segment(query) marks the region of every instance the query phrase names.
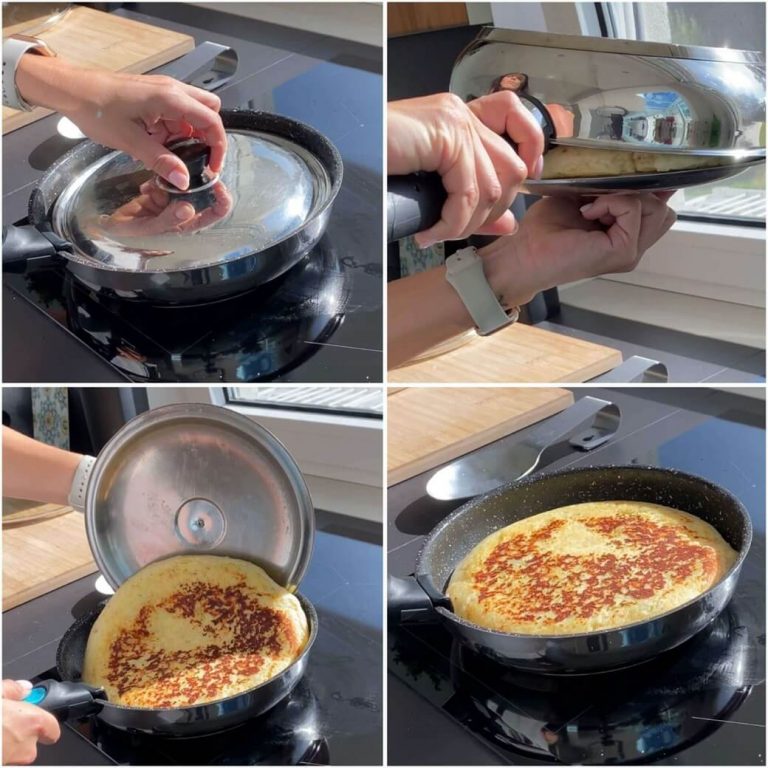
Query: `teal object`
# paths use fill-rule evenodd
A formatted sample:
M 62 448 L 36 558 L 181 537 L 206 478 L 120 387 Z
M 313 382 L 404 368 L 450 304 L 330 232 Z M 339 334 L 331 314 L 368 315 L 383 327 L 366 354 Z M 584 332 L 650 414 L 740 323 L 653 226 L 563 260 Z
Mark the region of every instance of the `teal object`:
M 47 694 L 47 690 L 43 687 L 34 687 L 30 692 L 23 700 L 23 701 L 34 705 L 38 705 L 46 698 Z

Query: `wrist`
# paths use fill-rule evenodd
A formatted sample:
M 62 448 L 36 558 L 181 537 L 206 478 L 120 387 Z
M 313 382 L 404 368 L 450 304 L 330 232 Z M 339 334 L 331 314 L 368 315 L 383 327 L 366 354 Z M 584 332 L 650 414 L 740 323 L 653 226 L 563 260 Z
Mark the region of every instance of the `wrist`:
M 521 244 L 515 235 L 501 237 L 487 246 L 478 249 L 478 254 L 482 259 L 486 278 L 501 304 L 507 309 L 528 303 L 538 291 L 545 286 L 536 286 L 530 271 L 523 269 L 521 255 Z
M 16 86 L 21 96 L 30 104 L 47 108 L 62 113 L 69 111 L 80 99 L 74 67 L 59 58 L 49 58 L 27 53 L 21 58 L 16 73 Z

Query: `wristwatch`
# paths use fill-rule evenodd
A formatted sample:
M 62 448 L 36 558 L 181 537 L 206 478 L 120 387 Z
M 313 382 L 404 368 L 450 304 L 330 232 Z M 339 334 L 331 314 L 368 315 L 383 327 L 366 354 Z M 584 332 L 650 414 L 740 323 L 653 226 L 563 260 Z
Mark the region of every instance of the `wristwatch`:
M 34 107 L 27 103 L 20 94 L 16 85 L 16 72 L 22 56 L 27 53 L 32 53 L 48 57 L 55 57 L 56 53 L 50 48 L 46 42 L 38 38 L 22 34 L 14 34 L 3 40 L 2 56 L 3 60 L 2 83 L 2 102 L 4 106 L 23 111 L 31 111 Z
M 96 461 L 95 457 L 87 455 L 83 455 L 76 470 L 68 496 L 68 504 L 77 511 L 81 512 L 85 512 L 86 493 L 90 476 Z
M 470 246 L 459 250 L 446 260 L 446 279 L 456 291 L 467 309 L 474 322 L 478 335 L 488 335 L 516 321 L 519 316 L 519 307 L 505 309 L 499 301 L 488 282 L 484 272 L 482 260 L 475 248 Z

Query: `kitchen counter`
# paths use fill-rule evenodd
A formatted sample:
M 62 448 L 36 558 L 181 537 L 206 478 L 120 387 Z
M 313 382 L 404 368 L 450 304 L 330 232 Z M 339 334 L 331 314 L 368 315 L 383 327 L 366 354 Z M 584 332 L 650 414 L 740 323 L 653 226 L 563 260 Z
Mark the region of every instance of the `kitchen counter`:
M 174 764 L 251 764 L 259 761 L 272 764 L 316 763 L 376 765 L 382 761 L 382 685 L 381 662 L 382 640 L 381 526 L 368 521 L 317 511 L 318 529 L 312 561 L 299 589 L 317 608 L 320 629 L 303 680 L 289 699 L 265 715 L 223 735 L 183 740 L 125 738 L 113 729 L 86 721 L 64 726 L 59 744 L 40 748 L 39 765 Z M 58 640 L 73 622 L 104 598 L 94 590 L 94 576 L 81 579 L 3 614 L 3 678 L 29 679 L 42 676 L 54 667 Z
M 223 107 L 273 111 L 308 123 L 334 141 L 344 161 L 344 181 L 320 247 L 305 260 L 300 293 L 296 285 L 298 266 L 264 290 L 208 307 L 162 309 L 128 306 L 128 302 L 97 301 L 77 285 L 70 287 L 63 269 L 39 269 L 32 277 L 4 274 L 3 358 L 5 382 L 50 381 L 91 382 L 160 381 L 231 381 L 276 380 L 304 382 L 382 381 L 382 232 L 381 49 L 181 4 L 146 4 L 116 11 L 120 15 L 191 34 L 197 43 L 210 41 L 234 47 L 240 62 L 234 78 L 218 91 Z M 23 222 L 31 190 L 48 166 L 75 143 L 56 133 L 57 116 L 51 116 L 6 135 L 3 144 L 3 224 Z M 265 315 L 267 299 L 278 291 L 282 304 Z
M 672 388 L 619 390 L 592 388 L 574 390 L 577 398 L 589 394 L 614 401 L 622 410 L 622 421 L 615 439 L 587 454 L 563 450 L 542 471 L 567 467 L 629 463 L 675 468 L 705 477 L 733 492 L 749 511 L 755 535 L 733 599 L 723 620 L 736 622 L 735 637 L 719 626 L 682 647 L 681 655 L 708 652 L 716 640 L 723 655 L 714 657 L 715 668 L 737 670 L 731 684 L 708 685 L 711 674 L 677 687 L 669 684 L 660 711 L 642 676 L 653 681 L 656 661 L 637 668 L 637 675 L 615 682 L 616 702 L 603 708 L 584 703 L 592 686 L 586 677 L 576 702 L 549 696 L 557 715 L 554 724 L 530 708 L 542 698 L 524 691 L 495 697 L 496 684 L 490 686 L 488 699 L 469 696 L 454 687 L 453 653 L 447 632 L 440 627 L 390 628 L 388 690 L 389 734 L 388 757 L 390 764 L 538 764 L 547 759 L 549 746 L 565 735 L 572 748 L 594 734 L 589 759 L 575 750 L 569 762 L 612 762 L 624 762 L 624 755 L 646 754 L 645 760 L 665 764 L 765 764 L 765 403 L 726 392 Z M 388 489 L 388 569 L 393 576 L 411 574 L 424 536 L 459 503 L 436 503 L 423 495 L 429 472 Z M 545 692 L 548 678 L 539 678 Z M 542 743 L 545 730 L 550 741 Z M 516 433 L 523 440 L 526 430 Z

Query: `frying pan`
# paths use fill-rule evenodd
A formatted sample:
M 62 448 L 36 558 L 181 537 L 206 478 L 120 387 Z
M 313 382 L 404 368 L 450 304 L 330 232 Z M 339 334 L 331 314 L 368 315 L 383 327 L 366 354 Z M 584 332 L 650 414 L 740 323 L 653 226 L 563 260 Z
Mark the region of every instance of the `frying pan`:
M 133 269 L 124 268 L 73 246 L 55 221 L 55 204 L 72 181 L 100 162 L 105 163 L 121 154 L 89 141 L 83 142 L 66 153 L 48 169 L 33 192 L 29 204 L 29 226 L 4 228 L 3 247 L 3 268 L 42 257 L 59 261 L 81 282 L 93 290 L 129 300 L 144 300 L 162 304 L 196 304 L 231 296 L 270 281 L 287 271 L 317 244 L 326 228 L 333 203 L 341 186 L 343 173 L 341 156 L 331 142 L 316 130 L 298 121 L 270 113 L 245 110 L 221 110 L 223 125 L 229 131 L 253 132 L 293 146 L 324 176 L 324 183 L 318 185 L 310 212 L 301 224 L 264 248 L 254 247 L 225 252 L 222 258 L 213 253 L 210 258 L 182 268 L 163 266 L 151 258 L 143 259 Z M 269 184 L 268 180 L 255 179 L 255 183 Z M 259 189 L 246 190 L 256 196 Z
M 634 665 L 681 644 L 713 621 L 724 609 L 732 595 L 751 542 L 752 528 L 747 511 L 732 494 L 704 479 L 674 470 L 634 466 L 578 468 L 541 475 L 510 484 L 464 505 L 440 522 L 427 538 L 417 559 L 415 575 L 406 579 L 390 577 L 388 599 L 390 622 L 439 622 L 467 647 L 504 665 L 546 674 L 582 674 Z M 456 566 L 483 538 L 505 526 L 547 510 L 578 503 L 612 500 L 643 501 L 668 506 L 694 515 L 711 524 L 738 553 L 736 562 L 718 583 L 698 597 L 662 615 L 619 628 L 573 635 L 541 636 L 504 633 L 481 628 L 456 616 L 444 590 Z
M 727 165 L 679 171 L 639 174 L 633 176 L 591 177 L 568 179 L 526 180 L 520 190 L 525 193 L 541 196 L 576 197 L 592 197 L 607 194 L 625 194 L 645 192 L 675 191 L 686 187 L 712 183 L 731 177 L 765 162 L 765 157 L 743 159 Z M 421 173 L 401 176 L 389 176 L 387 180 L 388 243 L 430 228 L 440 220 L 442 209 L 447 197 L 441 178 L 438 173 Z
M 300 594 L 296 594 L 308 620 L 310 633 L 307 643 L 301 654 L 290 666 L 274 677 L 255 687 L 230 697 L 194 706 L 178 708 L 135 708 L 108 702 L 103 690 L 84 685 L 81 681 L 87 641 L 94 623 L 103 609 L 104 604 L 77 620 L 63 636 L 58 647 L 56 661 L 57 670 L 62 682 L 51 680 L 37 682 L 25 699 L 49 711 L 61 721 L 80 718 L 93 714 L 109 725 L 124 731 L 169 737 L 192 737 L 228 729 L 266 712 L 288 696 L 302 677 L 307 665 L 309 653 L 318 632 L 318 617 L 313 605 Z
M 485 27 L 459 55 L 451 71 L 449 90 L 465 102 L 502 90 L 512 91 L 540 124 L 547 149 L 553 145 L 728 158 L 733 162 L 720 166 L 690 170 L 603 177 L 542 180 L 526 179 L 522 191 L 537 195 L 580 196 L 666 191 L 719 181 L 765 162 L 765 60 L 761 52 L 553 34 Z M 388 177 L 388 242 L 427 229 L 437 222 L 446 194 L 435 174 Z M 501 83 L 505 77 L 516 75 L 517 85 Z

